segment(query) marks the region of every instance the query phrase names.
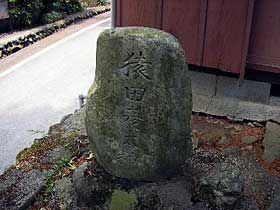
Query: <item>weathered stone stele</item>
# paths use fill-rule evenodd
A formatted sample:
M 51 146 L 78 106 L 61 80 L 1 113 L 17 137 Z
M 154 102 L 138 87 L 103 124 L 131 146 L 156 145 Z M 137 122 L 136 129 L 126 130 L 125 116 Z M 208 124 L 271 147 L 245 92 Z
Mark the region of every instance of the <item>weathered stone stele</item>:
M 190 126 L 189 122 L 192 108 L 191 91 L 188 69 L 183 51 L 177 40 L 171 35 L 160 30 L 138 27 L 128 27 L 130 28 L 111 29 L 104 31 L 99 37 L 97 47 L 97 61 L 95 82 L 89 91 L 86 107 L 86 126 L 92 149 L 96 155 L 99 162 L 107 171 L 116 176 L 136 180 L 152 180 L 169 177 L 179 172 L 183 163 L 191 156 L 192 146 L 190 135 Z

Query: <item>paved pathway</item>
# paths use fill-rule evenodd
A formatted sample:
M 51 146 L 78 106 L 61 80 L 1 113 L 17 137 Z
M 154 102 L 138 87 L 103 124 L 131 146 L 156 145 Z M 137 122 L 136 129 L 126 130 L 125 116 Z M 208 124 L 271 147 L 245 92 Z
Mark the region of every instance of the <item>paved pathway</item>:
M 99 33 L 110 26 L 109 12 L 84 22 L 79 25 L 74 25 L 35 44 L 5 59 L 0 62 L 0 133 L 0 174 L 4 169 L 15 161 L 16 154 L 24 148 L 30 146 L 36 136 L 27 130 L 34 130 L 47 131 L 48 127 L 53 124 L 58 123 L 64 115 L 74 112 L 78 107 L 78 95 L 86 93 L 94 79 L 95 57 L 96 41 Z M 72 33 L 79 31 L 77 35 L 72 35 L 48 48 L 44 48 Z M 102 20 L 102 24 L 94 26 L 92 24 Z M 39 53 L 35 55 L 31 55 L 35 52 Z M 90 25 L 91 28 L 84 29 Z

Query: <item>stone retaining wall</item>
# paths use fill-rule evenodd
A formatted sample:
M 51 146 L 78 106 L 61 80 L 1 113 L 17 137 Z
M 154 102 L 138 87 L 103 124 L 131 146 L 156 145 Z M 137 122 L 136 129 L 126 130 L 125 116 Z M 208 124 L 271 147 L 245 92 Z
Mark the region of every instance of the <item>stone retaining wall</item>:
M 108 6 L 104 6 L 97 8 L 99 9 L 90 9 L 83 12 L 72 15 L 61 21 L 58 21 L 52 24 L 49 24 L 40 28 L 39 30 L 35 32 L 31 32 L 30 34 L 20 37 L 3 44 L 2 47 L 0 44 L 0 59 L 4 58 L 30 45 L 62 29 L 67 27 L 72 24 L 82 20 L 90 18 L 102 13 L 109 11 L 110 11 L 110 5 L 106 5 Z

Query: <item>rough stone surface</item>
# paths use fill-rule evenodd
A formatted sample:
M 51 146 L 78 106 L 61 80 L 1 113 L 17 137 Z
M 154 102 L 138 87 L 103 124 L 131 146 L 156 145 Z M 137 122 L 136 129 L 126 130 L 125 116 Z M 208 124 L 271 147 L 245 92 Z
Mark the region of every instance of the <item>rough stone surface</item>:
M 220 207 L 233 207 L 238 202 L 242 195 L 242 191 L 244 183 L 244 178 L 241 174 L 240 169 L 230 164 L 223 163 L 217 166 L 211 170 L 205 176 L 201 177 L 199 181 L 200 195 L 203 199 L 210 200 L 213 205 Z M 206 196 L 205 198 L 202 197 Z
M 36 194 L 40 191 L 44 184 L 43 177 L 43 173 L 38 170 L 32 170 L 26 173 L 15 169 L 11 169 L 12 171 L 8 173 L 7 177 L 1 177 L 0 188 L 0 208 L 7 210 L 20 210 L 27 209 L 34 200 Z M 11 195 L 10 192 L 14 192 Z
M 279 210 L 280 206 L 280 182 L 279 184 L 275 186 L 274 194 L 273 195 L 270 206 L 269 207 L 267 210 Z
M 271 96 L 269 101 L 269 105 L 273 106 L 277 106 L 280 107 L 280 97 Z
M 266 127 L 265 134 L 263 142 L 264 150 L 263 155 L 263 159 L 266 160 L 270 161 L 274 161 L 275 159 L 280 157 L 280 143 L 279 145 L 280 139 L 280 125 L 277 124 L 272 122 L 267 122 Z
M 253 81 L 245 80 L 242 81 L 234 78 L 220 76 L 218 77 L 217 86 L 217 96 L 235 98 L 247 101 L 250 101 L 259 103 L 268 104 L 269 100 L 270 92 L 271 85 L 268 83 Z
M 265 111 L 266 109 L 265 115 L 266 113 L 266 119 L 267 121 L 270 120 L 280 123 L 280 108 L 277 106 L 265 106 Z
M 230 143 L 230 139 L 225 136 L 222 136 L 219 142 L 221 144 L 229 144 Z
M 193 203 L 192 199 L 191 186 L 191 182 L 185 177 L 178 177 L 171 180 L 157 183 L 152 183 L 146 184 L 136 189 L 136 191 L 139 203 L 136 209 L 139 210 L 151 210 L 149 209 L 158 210 L 168 210 L 172 209 L 177 210 L 208 210 L 207 206 L 202 202 Z
M 207 109 L 207 113 L 212 115 L 219 116 L 226 116 L 230 118 L 235 118 L 235 115 L 238 107 L 239 101 L 240 100 L 230 98 L 222 97 L 213 97 Z
M 86 107 L 86 125 L 89 138 L 92 148 L 96 154 L 98 160 L 108 172 L 120 177 L 141 180 L 153 180 L 168 177 L 179 172 L 183 163 L 191 155 L 192 145 L 189 122 L 192 108 L 191 95 L 191 88 L 188 69 L 183 51 L 177 40 L 169 34 L 155 29 L 141 28 L 124 28 L 113 30 L 107 30 L 100 35 L 97 48 L 97 64 L 95 81 L 89 92 Z
M 80 167 L 76 169 L 72 177 L 73 183 L 75 190 L 78 195 L 78 199 L 83 203 L 91 207 L 98 208 L 102 208 L 106 203 L 109 199 L 111 195 L 110 189 L 111 187 L 111 177 L 104 173 L 102 169 L 97 169 L 96 167 L 96 163 L 94 162 L 90 162 L 92 163 L 85 163 L 80 166 Z M 93 172 L 94 170 L 94 173 L 90 173 Z
M 56 182 L 55 185 L 54 191 L 56 196 L 60 199 L 60 207 L 63 209 L 75 209 L 72 207 L 76 206 L 77 200 L 77 194 L 75 191 L 70 177 L 64 177 Z
M 256 137 L 252 136 L 245 136 L 247 137 L 243 137 L 241 140 L 241 142 L 248 144 L 255 143 L 258 139 Z
M 62 146 L 60 146 L 54 149 L 45 156 L 42 158 L 41 163 L 45 164 L 49 163 L 56 162 L 63 158 L 66 159 L 71 159 L 71 155 L 69 151 L 64 147 Z
M 268 107 L 268 106 L 258 103 L 247 102 L 245 101 L 240 101 L 238 105 L 236 114 L 236 118 L 243 119 L 251 120 L 256 121 L 265 121 L 266 119 L 266 107 Z
M 212 98 L 213 97 L 200 95 L 196 94 L 193 94 L 193 111 L 199 113 L 206 113 Z
M 199 95 L 194 94 L 193 97 L 193 111 L 198 112 L 205 113 L 216 116 L 224 116 L 236 120 L 248 120 L 262 122 L 269 120 L 275 121 L 280 123 L 280 108 L 276 106 L 264 105 L 265 104 L 243 101 L 238 99 L 225 97 L 215 96 L 212 97 Z
M 216 85 L 216 75 L 208 74 L 200 72 L 190 71 L 190 75 L 192 84 L 192 90 L 193 94 L 201 95 L 206 96 L 210 96 L 210 97 L 215 95 Z
M 240 155 L 242 151 L 239 147 L 227 147 L 229 148 L 224 148 L 223 151 L 225 154 L 234 155 Z
M 204 150 L 196 150 L 190 162 L 187 162 L 186 169 L 188 175 L 191 171 L 193 186 L 193 200 L 203 201 L 209 203 L 212 209 L 226 210 L 230 209 L 239 210 L 255 210 L 262 209 L 258 205 L 259 194 L 262 193 L 262 203 L 266 206 L 273 193 L 272 191 L 273 187 L 277 183 L 277 179 L 263 170 L 253 157 L 242 157 L 234 155 L 229 155 L 213 150 L 208 151 Z

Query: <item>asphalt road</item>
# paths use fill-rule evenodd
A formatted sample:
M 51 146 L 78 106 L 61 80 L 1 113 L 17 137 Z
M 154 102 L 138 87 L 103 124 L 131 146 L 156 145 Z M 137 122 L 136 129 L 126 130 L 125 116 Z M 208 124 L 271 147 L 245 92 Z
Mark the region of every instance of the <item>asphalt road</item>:
M 16 155 L 24 148 L 31 146 L 35 138 L 40 137 L 41 134 L 35 134 L 28 130 L 43 131 L 47 131 L 49 126 L 59 122 L 63 116 L 74 112 L 75 109 L 79 108 L 78 97 L 79 94 L 86 94 L 94 79 L 96 41 L 99 33 L 110 26 L 109 20 L 104 23 L 95 27 L 88 28 L 88 30 L 67 38 L 58 44 L 51 46 L 33 57 L 13 67 L 4 74 L 0 75 L 0 167 L 0 174 L 11 164 L 15 162 Z

